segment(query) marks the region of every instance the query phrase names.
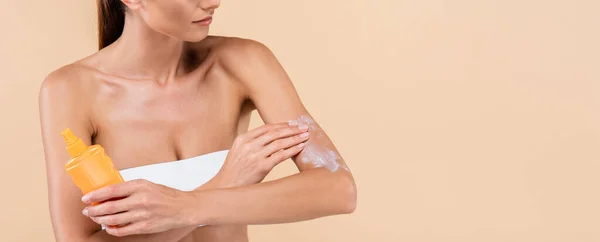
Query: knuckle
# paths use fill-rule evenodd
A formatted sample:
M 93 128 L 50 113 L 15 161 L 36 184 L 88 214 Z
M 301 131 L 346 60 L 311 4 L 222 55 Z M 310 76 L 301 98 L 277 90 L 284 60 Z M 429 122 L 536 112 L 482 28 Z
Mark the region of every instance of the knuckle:
M 282 129 L 284 127 L 280 124 L 271 124 L 271 130 L 274 131 L 278 131 Z
M 281 125 L 283 124 L 273 123 L 275 124 L 269 124 L 269 130 L 270 132 L 277 131 L 285 127 L 286 126 Z
M 288 145 L 292 145 L 297 143 L 303 140 L 302 139 L 302 138 L 298 136 L 300 135 L 294 135 L 294 136 L 286 138 L 286 144 Z
M 110 214 L 115 213 L 116 211 L 116 207 L 114 203 L 110 202 L 108 204 L 107 202 L 104 208 L 105 212 L 105 213 Z
M 110 195 L 117 193 L 119 188 L 117 187 L 119 186 L 113 186 L 115 185 L 108 187 L 106 190 L 106 192 Z
M 141 223 L 141 227 L 139 229 L 140 232 L 143 233 L 147 233 L 151 231 L 153 226 L 153 223 L 149 220 L 150 221 L 145 221 Z
M 143 206 L 141 207 L 146 207 L 150 205 L 150 199 L 148 195 L 142 195 L 139 200 L 139 205 Z
M 152 216 L 152 215 L 149 211 L 145 211 L 141 213 L 140 216 L 141 219 L 146 220 L 150 219 Z
M 114 225 L 118 224 L 117 218 L 113 216 L 106 218 L 106 221 L 105 222 L 110 225 Z
M 274 132 L 275 133 L 279 135 L 283 134 L 289 131 L 290 130 L 289 127 L 279 127 L 275 129 Z
M 264 136 L 265 140 L 270 141 L 274 140 L 276 136 L 275 135 L 273 132 L 271 133 L 265 134 Z
M 277 158 L 277 162 L 281 162 L 287 159 L 292 157 L 292 156 L 298 152 L 297 150 L 290 149 L 282 152 L 280 152 L 279 156 Z
M 282 149 L 280 150 L 276 153 L 275 157 L 278 159 L 284 158 L 287 154 L 287 151 L 289 151 L 289 149 Z
M 142 195 L 141 195 L 139 196 L 138 196 L 135 202 L 135 205 L 139 207 L 145 207 L 147 202 L 146 196 Z
M 305 138 L 300 135 L 296 135 L 293 137 L 294 139 L 295 140 L 301 141 L 299 140 L 305 140 L 303 139 Z
M 140 187 L 144 187 L 148 185 L 148 182 L 146 180 L 142 179 L 139 179 L 135 180 L 134 186 L 135 185 L 136 185 Z
M 275 152 L 280 149 L 280 148 L 282 145 L 282 140 L 276 140 L 267 145 L 269 149 L 276 149 L 272 152 Z
M 280 151 L 282 152 L 277 152 L 277 153 L 273 155 L 273 159 L 277 161 L 283 161 L 281 160 L 285 159 L 285 155 L 284 151 Z
M 241 151 L 245 153 L 250 153 L 250 152 L 252 149 L 252 145 L 247 143 L 245 144 L 241 147 Z
M 278 149 L 275 151 L 280 151 L 288 146 L 290 142 L 288 141 L 290 140 L 281 139 L 273 142 L 276 149 Z

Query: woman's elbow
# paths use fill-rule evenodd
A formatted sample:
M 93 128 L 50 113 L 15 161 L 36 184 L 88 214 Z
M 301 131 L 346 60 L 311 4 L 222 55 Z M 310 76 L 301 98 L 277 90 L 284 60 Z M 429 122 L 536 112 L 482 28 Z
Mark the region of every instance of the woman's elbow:
M 356 209 L 357 205 L 357 190 L 354 181 L 352 181 L 348 186 L 347 184 L 346 193 L 345 191 L 346 200 L 343 213 L 345 214 L 349 214 L 353 213 Z
M 339 179 L 338 186 L 336 186 L 336 193 L 339 199 L 335 199 L 339 202 L 335 205 L 337 214 L 349 214 L 353 213 L 356 209 L 357 205 L 357 189 L 354 180 L 351 175 L 341 175 Z

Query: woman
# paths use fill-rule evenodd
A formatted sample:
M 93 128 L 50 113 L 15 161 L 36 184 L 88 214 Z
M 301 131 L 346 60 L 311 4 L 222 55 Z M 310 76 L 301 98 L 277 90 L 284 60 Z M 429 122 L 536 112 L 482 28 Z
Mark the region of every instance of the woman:
M 60 242 L 158 241 L 163 242 L 187 241 L 196 242 L 247 241 L 247 225 L 285 223 L 312 219 L 330 215 L 351 213 L 355 210 L 356 192 L 353 178 L 336 148 L 303 106 L 288 76 L 268 48 L 255 41 L 238 38 L 208 36 L 209 25 L 220 0 L 99 0 L 100 51 L 52 72 L 43 82 L 39 98 L 42 132 L 48 177 L 50 210 L 56 240 Z M 126 179 L 126 183 L 106 187 L 83 196 L 63 169 L 69 157 L 59 133 L 67 127 L 89 144 L 102 144 Z M 268 182 L 261 182 L 273 166 L 291 157 L 301 172 L 291 176 Z M 255 108 L 267 124 L 247 132 L 250 115 Z

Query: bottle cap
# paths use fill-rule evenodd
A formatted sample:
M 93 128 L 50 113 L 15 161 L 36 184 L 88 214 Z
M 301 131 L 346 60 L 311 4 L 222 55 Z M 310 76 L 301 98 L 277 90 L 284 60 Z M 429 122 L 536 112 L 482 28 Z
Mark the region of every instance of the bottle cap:
M 73 159 L 74 158 L 80 155 L 86 151 L 87 149 L 87 145 L 81 139 L 74 135 L 72 131 L 68 128 L 61 132 L 61 134 L 63 137 L 66 144 L 66 149 Z

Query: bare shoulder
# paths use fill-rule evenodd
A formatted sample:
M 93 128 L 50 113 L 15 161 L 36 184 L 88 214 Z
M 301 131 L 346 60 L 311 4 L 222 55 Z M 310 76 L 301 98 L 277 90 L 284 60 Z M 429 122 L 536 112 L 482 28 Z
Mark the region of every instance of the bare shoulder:
M 95 90 L 94 85 L 99 85 L 96 81 L 101 74 L 98 68 L 98 64 L 102 62 L 101 55 L 99 54 L 103 51 L 99 51 L 58 68 L 49 73 L 43 80 L 40 87 L 40 97 L 51 95 L 62 95 L 77 94 L 81 96 L 90 94 L 90 92 Z
M 86 66 L 79 63 L 72 63 L 61 67 L 51 72 L 43 79 L 39 89 L 38 102 L 40 111 L 43 116 L 63 114 L 64 115 L 83 115 L 88 108 L 90 101 L 93 96 L 92 93 L 96 89 L 92 80 L 93 70 Z
M 274 73 L 278 73 L 284 71 L 272 50 L 261 42 L 251 39 L 236 37 L 231 37 L 211 36 L 206 43 L 209 43 L 211 51 L 215 58 L 215 63 L 233 78 L 238 81 L 247 86 L 251 81 L 255 85 L 261 83 L 260 78 L 269 76 L 265 74 L 269 72 Z
M 206 42 L 214 55 L 218 63 L 229 70 L 234 71 L 243 71 L 244 68 L 262 66 L 276 60 L 272 51 L 264 44 L 256 40 L 246 38 L 234 37 L 210 36 Z
M 67 95 L 71 93 L 75 92 L 83 87 L 82 82 L 78 81 L 81 77 L 85 75 L 86 70 L 83 66 L 73 63 L 61 67 L 49 73 L 44 79 L 41 84 L 40 89 L 40 95 Z
M 235 57 L 233 56 L 243 57 L 260 54 L 270 54 L 270 49 L 266 45 L 261 42 L 257 40 L 247 38 L 235 37 L 214 36 L 210 36 L 210 38 L 208 41 L 212 43 L 212 49 L 223 57 Z

